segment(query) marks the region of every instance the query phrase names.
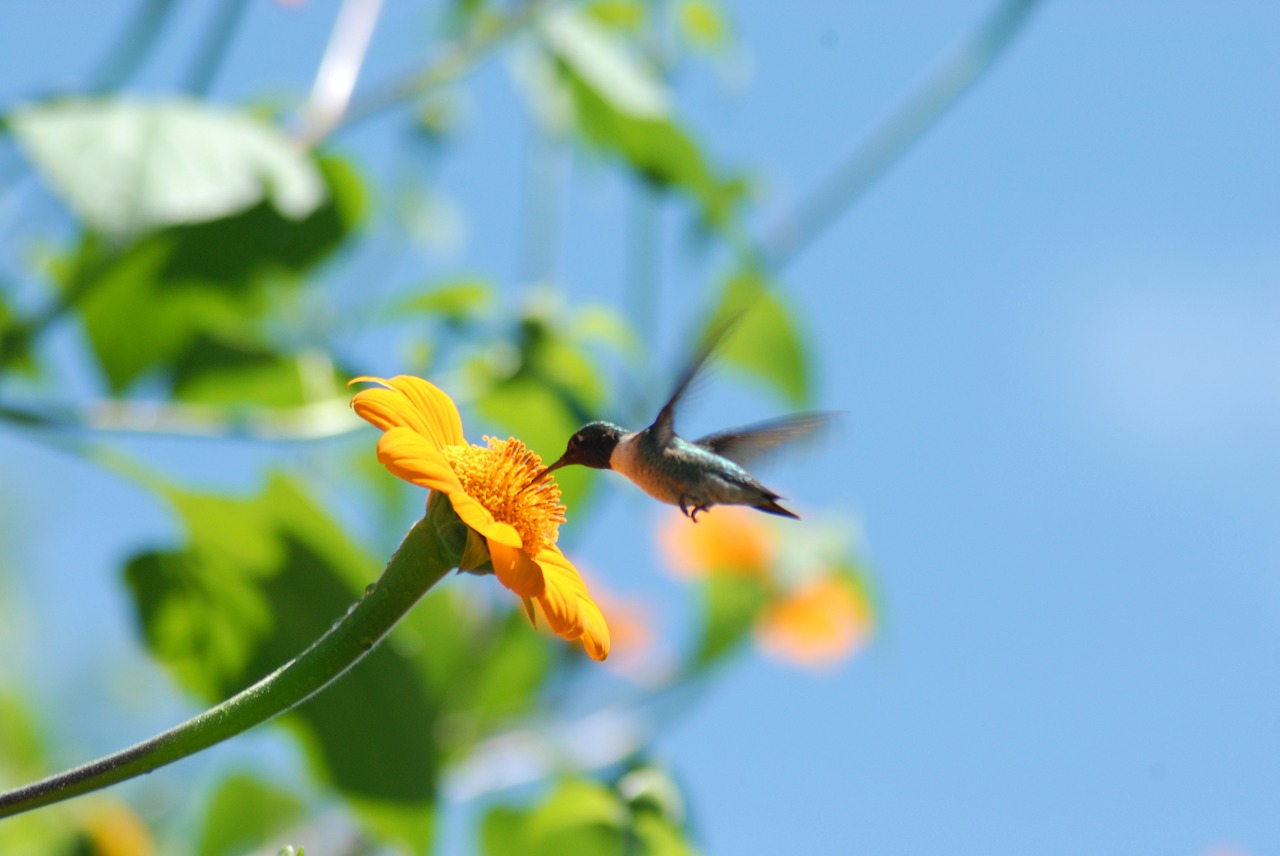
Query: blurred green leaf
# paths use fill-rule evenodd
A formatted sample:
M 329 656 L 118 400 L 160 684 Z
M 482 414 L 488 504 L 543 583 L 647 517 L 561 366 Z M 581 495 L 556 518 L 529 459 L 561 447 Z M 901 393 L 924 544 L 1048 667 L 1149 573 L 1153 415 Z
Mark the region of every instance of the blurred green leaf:
M 641 813 L 635 818 L 633 832 L 635 839 L 639 845 L 637 851 L 648 856 L 696 856 L 697 851 L 689 844 L 681 830 L 659 815 L 651 813 Z
M 664 119 L 668 113 L 668 100 L 665 87 L 649 67 L 629 49 L 625 42 L 580 11 L 570 8 L 562 8 L 540 19 L 541 36 L 548 47 L 583 83 L 589 86 L 615 109 L 634 118 Z
M 726 362 L 742 369 L 764 381 L 795 405 L 805 405 L 810 397 L 811 383 L 806 349 L 794 311 L 757 271 L 746 269 L 738 272 L 728 279 L 707 327 L 708 330 L 717 330 L 735 316 L 739 319 L 720 347 L 717 355 Z
M 399 317 L 406 313 L 424 313 L 438 315 L 451 324 L 457 326 L 474 321 L 487 312 L 493 304 L 494 296 L 492 285 L 481 277 L 464 276 L 434 283 L 422 291 L 408 296 L 394 307 L 394 316 Z
M 749 634 L 758 615 L 768 601 L 768 591 L 761 581 L 753 577 L 734 575 L 713 574 L 704 582 L 703 630 L 697 651 L 690 663 L 692 668 L 703 669 L 717 662 L 736 649 Z
M 623 32 L 637 32 L 645 22 L 647 15 L 645 3 L 640 0 L 596 0 L 583 6 L 583 13 L 593 20 L 606 27 Z
M 248 774 L 233 774 L 223 781 L 208 801 L 198 851 L 199 856 L 234 856 L 252 849 L 281 832 L 301 817 L 303 804 L 300 797 Z
M 493 366 L 482 360 L 472 364 L 472 378 L 479 390 L 475 404 L 480 413 L 520 438 L 546 460 L 553 460 L 561 454 L 569 437 L 584 423 L 599 416 L 609 399 L 607 386 L 599 368 L 599 361 L 587 349 L 589 337 L 574 329 L 574 322 L 563 323 L 559 320 L 527 317 L 520 328 L 517 359 L 514 371 L 506 366 Z M 562 470 L 556 476 L 565 504 L 571 512 L 584 501 L 593 476 L 586 468 L 575 467 Z
M 500 805 L 489 809 L 483 818 L 480 830 L 480 840 L 481 852 L 487 856 L 509 856 L 509 854 L 522 854 L 522 856 L 536 856 L 527 847 L 525 829 L 528 811 Z
M 28 701 L 12 691 L 0 691 L 0 723 L 4 724 L 0 731 L 0 758 L 3 762 L 4 777 L 5 781 L 19 781 L 32 778 L 45 771 L 46 752 L 44 735 L 41 730 L 42 719 L 31 706 Z
M 27 375 L 37 374 L 38 368 L 35 357 L 30 348 L 28 333 L 23 327 L 2 295 L 0 293 L 0 368 L 15 370 Z
M 169 496 L 186 525 L 189 540 L 182 550 L 141 554 L 129 562 L 125 574 L 135 598 L 141 630 L 153 654 L 174 673 L 180 683 L 212 702 L 231 696 L 301 652 L 349 608 L 379 568 L 342 535 L 340 527 L 312 503 L 302 490 L 282 476 L 273 477 L 261 495 L 244 501 L 169 490 Z M 332 687 L 284 717 L 321 776 L 339 789 L 380 837 L 422 850 L 430 842 L 440 755 L 431 735 L 439 704 L 429 696 L 413 660 L 394 644 L 383 644 Z
M 744 181 L 736 177 L 721 178 L 707 162 L 696 142 L 671 118 L 665 90 L 656 77 L 628 52 L 619 38 L 574 10 L 565 10 L 546 18 L 542 28 L 543 40 L 557 60 L 574 105 L 578 126 L 587 141 L 624 159 L 643 178 L 656 186 L 684 191 L 699 204 L 704 218 L 712 226 L 726 227 L 747 189 Z
M 249 403 L 270 406 L 294 406 L 338 395 L 351 373 L 337 369 L 322 358 L 318 361 L 324 364 L 316 367 L 314 355 L 295 356 L 279 354 L 262 346 L 225 341 L 198 333 L 174 364 L 174 397 L 186 401 L 208 404 L 229 405 Z
M 340 161 L 330 159 L 320 164 L 330 189 L 328 201 L 302 220 L 287 219 L 266 202 L 229 218 L 196 225 L 175 226 L 147 236 L 119 253 L 91 237 L 85 240 L 69 271 L 67 289 L 83 295 L 77 304 L 91 344 L 112 389 L 119 392 L 149 370 L 166 367 L 195 345 L 199 335 L 241 343 L 263 337 L 255 325 L 271 308 L 272 286 L 296 286 L 310 269 L 332 252 L 352 230 L 364 207 L 363 190 L 352 170 Z
M 722 11 L 718 4 L 707 0 L 680 0 L 676 8 L 676 19 L 681 32 L 687 41 L 696 46 L 711 49 L 723 46 L 728 36 L 728 28 Z
M 628 812 L 618 796 L 605 786 L 582 779 L 566 779 L 559 784 L 544 802 L 525 812 L 497 806 L 488 813 L 482 827 L 482 842 L 486 856 L 506 856 L 513 854 L 528 856 L 622 856 L 626 853 Z
M 20 146 L 52 187 L 91 230 L 116 237 L 132 236 L 170 225 L 217 220 L 267 202 L 285 219 L 297 221 L 311 215 L 324 200 L 326 186 L 308 154 L 273 126 L 241 112 L 188 100 L 146 101 L 118 98 L 87 99 L 75 98 L 36 103 L 15 109 L 10 118 L 12 130 Z
M 505 428 L 549 462 L 561 456 L 568 439 L 586 420 L 559 392 L 528 372 L 490 383 L 477 398 L 474 405 L 481 415 Z M 584 467 L 566 467 L 555 475 L 571 520 L 574 510 L 580 507 L 589 492 L 594 475 Z
M 514 853 L 523 856 L 679 856 L 691 856 L 695 852 L 685 840 L 680 828 L 658 812 L 645 808 L 633 813 L 617 792 L 602 784 L 581 778 L 569 778 L 561 781 L 540 804 L 524 810 L 506 806 L 495 806 L 485 815 L 481 831 L 482 850 L 488 856 L 507 856 Z

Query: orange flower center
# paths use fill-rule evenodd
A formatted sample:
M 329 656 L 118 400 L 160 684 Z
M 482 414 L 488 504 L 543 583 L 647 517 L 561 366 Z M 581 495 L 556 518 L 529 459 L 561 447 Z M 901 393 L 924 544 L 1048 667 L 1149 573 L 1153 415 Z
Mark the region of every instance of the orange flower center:
M 499 440 L 485 435 L 486 447 L 471 445 L 444 446 L 443 452 L 466 492 L 492 514 L 497 521 L 511 525 L 521 537 L 525 554 L 535 557 L 545 548 L 556 544 L 559 525 L 565 521 L 560 489 L 551 476 L 546 475 L 534 482 L 543 467 L 541 458 L 516 439 Z

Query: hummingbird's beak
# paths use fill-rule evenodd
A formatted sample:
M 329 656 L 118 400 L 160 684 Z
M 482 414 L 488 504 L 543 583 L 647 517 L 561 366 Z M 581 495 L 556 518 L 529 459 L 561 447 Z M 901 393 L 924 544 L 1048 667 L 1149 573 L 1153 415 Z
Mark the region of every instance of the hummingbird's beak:
M 560 468 L 566 464 L 565 456 L 562 456 L 560 459 L 538 472 L 525 486 L 520 492 L 542 483 L 548 474 L 555 470 Z

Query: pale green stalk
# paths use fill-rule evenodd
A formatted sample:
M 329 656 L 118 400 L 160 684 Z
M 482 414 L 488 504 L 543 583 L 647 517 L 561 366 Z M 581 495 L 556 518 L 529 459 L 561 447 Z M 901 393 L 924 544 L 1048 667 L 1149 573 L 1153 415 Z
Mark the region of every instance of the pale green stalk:
M 325 688 L 368 654 L 420 598 L 451 569 L 457 566 L 466 537 L 466 528 L 453 513 L 446 497 L 432 493 L 427 516 L 412 528 L 380 576 L 342 618 L 300 655 L 239 694 L 172 729 L 119 752 L 0 795 L 0 819 L 77 796 L 146 773 L 220 743 L 297 706 Z

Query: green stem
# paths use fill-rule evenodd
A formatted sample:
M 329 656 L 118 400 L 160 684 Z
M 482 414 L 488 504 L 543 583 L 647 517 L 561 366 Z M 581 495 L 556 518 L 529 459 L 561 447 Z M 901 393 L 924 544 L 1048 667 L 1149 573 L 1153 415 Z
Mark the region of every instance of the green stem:
M 123 36 L 92 76 L 94 91 L 109 91 L 118 88 L 129 80 L 143 61 L 150 53 L 174 6 L 173 0 L 142 0 Z
M 172 729 L 119 752 L 0 795 L 0 819 L 90 792 L 153 770 L 206 749 L 293 708 L 322 690 L 362 659 L 389 633 L 402 616 L 457 563 L 461 548 L 452 513 L 438 513 L 430 513 L 412 528 L 380 577 L 339 621 L 300 655 L 232 698 Z M 447 500 L 433 503 L 435 509 L 444 512 Z
M 529 26 L 564 0 L 528 0 L 524 4 L 512 10 L 504 17 L 487 25 L 459 42 L 449 46 L 422 68 L 374 85 L 353 99 L 344 115 L 326 129 L 324 137 L 363 122 L 390 109 L 396 108 L 434 89 L 449 83 L 462 76 L 483 56 Z M 304 138 L 304 142 L 314 146 L 320 142 L 320 138 Z
M 188 74 L 186 90 L 194 95 L 203 96 L 207 94 L 219 69 L 247 8 L 249 0 L 225 0 L 218 6 L 213 23 L 206 31 L 206 37 Z
M 975 83 L 1005 50 L 1024 26 L 1039 0 L 1005 0 L 982 24 L 974 34 L 946 57 L 914 92 L 827 178 L 820 183 L 818 192 L 799 205 L 793 217 L 764 240 L 761 249 L 762 263 L 769 270 L 778 271 L 805 250 L 824 232 Z

